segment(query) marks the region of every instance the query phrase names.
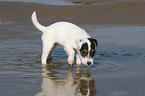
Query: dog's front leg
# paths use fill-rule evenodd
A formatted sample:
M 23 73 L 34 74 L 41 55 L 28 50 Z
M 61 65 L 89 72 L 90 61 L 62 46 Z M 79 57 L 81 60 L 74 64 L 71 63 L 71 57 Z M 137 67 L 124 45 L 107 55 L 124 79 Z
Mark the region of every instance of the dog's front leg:
M 81 60 L 78 53 L 76 55 L 76 64 L 79 66 L 81 66 Z
M 68 61 L 68 64 L 70 64 L 71 68 L 74 61 L 74 54 L 76 53 L 72 52 L 74 53 L 69 54 L 67 61 Z
M 68 55 L 68 59 L 67 60 L 69 65 L 70 63 L 71 68 L 74 61 L 74 57 L 75 53 L 74 49 L 70 46 L 66 45 L 65 48 L 64 48 Z

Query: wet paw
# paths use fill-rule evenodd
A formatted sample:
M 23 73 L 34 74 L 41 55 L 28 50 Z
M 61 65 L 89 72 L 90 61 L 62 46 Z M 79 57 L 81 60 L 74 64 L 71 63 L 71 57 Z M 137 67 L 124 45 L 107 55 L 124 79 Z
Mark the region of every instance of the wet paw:
M 74 57 L 73 56 L 69 56 L 67 62 L 68 60 L 68 64 L 72 66 L 72 65 L 74 61 Z

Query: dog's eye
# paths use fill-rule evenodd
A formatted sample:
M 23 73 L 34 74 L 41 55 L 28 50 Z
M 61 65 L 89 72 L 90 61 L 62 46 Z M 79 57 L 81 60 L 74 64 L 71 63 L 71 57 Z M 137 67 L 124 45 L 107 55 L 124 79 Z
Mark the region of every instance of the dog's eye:
M 87 53 L 88 51 L 89 50 L 84 50 L 82 51 Z
M 88 50 L 84 50 L 81 52 L 83 56 L 86 56 L 88 54 Z

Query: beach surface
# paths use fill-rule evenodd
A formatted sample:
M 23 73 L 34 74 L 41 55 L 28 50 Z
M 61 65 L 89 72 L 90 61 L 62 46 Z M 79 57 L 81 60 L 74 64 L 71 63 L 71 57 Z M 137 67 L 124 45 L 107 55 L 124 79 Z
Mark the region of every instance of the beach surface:
M 130 1 L 126 2 L 116 2 L 102 3 L 92 4 L 74 5 L 68 6 L 70 5 L 63 6 L 38 4 L 34 3 L 26 2 L 22 3 L 10 2 L 1 2 L 0 5 L 0 15 L 1 20 L 5 21 L 6 22 L 18 22 L 24 24 L 31 24 L 32 26 L 30 18 L 33 11 L 36 11 L 38 14 L 40 21 L 44 23 L 42 24 L 48 25 L 54 22 L 59 21 L 69 21 L 78 24 L 89 24 L 93 25 L 93 24 L 101 26 L 105 25 L 140 25 L 138 26 L 143 25 L 145 24 L 145 17 L 144 19 L 145 13 L 144 11 L 145 7 L 145 2 L 143 1 Z
M 145 77 L 144 72 L 145 74 L 145 43 L 144 45 L 145 37 L 145 0 L 109 0 L 90 0 L 88 3 L 88 0 L 73 0 L 65 1 L 61 2 L 57 0 L 53 3 L 37 2 L 19 2 L 5 2 L 0 0 L 0 66 L 0 96 L 68 96 L 78 96 L 83 95 L 90 94 L 90 96 L 145 96 Z M 62 21 L 66 21 L 71 22 L 79 26 L 87 31 L 89 35 L 98 40 L 99 45 L 93 65 L 89 68 L 85 66 L 79 67 L 78 68 L 74 62 L 74 68 L 70 68 L 67 63 L 67 56 L 65 52 L 61 46 L 57 46 L 52 55 L 52 62 L 46 66 L 41 66 L 41 62 L 40 62 L 42 46 L 41 41 L 41 37 L 42 33 L 37 30 L 33 25 L 31 21 L 31 15 L 35 10 L 37 13 L 38 19 L 41 24 L 47 26 L 55 22 Z

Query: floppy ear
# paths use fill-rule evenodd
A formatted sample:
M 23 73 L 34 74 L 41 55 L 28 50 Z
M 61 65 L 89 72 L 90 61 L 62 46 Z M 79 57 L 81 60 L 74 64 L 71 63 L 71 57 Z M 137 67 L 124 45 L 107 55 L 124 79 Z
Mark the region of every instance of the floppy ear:
M 97 40 L 92 38 L 87 38 L 91 41 L 90 42 L 94 43 L 94 44 L 97 50 L 98 46 L 98 41 Z

